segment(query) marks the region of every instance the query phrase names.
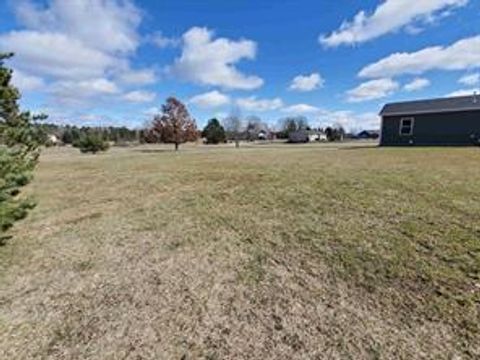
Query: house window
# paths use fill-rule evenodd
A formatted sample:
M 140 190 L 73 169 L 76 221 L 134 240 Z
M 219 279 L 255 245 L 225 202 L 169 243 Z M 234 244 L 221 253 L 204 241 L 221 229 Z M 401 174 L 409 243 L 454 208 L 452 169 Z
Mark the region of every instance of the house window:
M 408 136 L 413 134 L 414 120 L 413 118 L 402 118 L 400 124 L 400 135 L 403 136 Z

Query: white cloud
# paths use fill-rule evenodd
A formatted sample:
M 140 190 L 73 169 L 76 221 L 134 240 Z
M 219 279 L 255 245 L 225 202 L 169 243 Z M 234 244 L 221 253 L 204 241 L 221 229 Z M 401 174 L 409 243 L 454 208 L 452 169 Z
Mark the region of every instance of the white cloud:
M 156 75 L 154 70 L 150 69 L 144 69 L 142 70 L 130 70 L 124 71 L 118 76 L 118 80 L 125 84 L 134 85 L 147 85 L 155 83 L 157 80 Z
M 181 57 L 177 58 L 173 66 L 170 70 L 175 74 L 186 80 L 205 85 L 211 85 L 220 86 L 224 88 L 249 90 L 257 88 L 263 85 L 263 80 L 257 76 L 244 74 L 235 67 L 236 63 L 243 59 L 254 59 L 256 55 L 256 51 L 257 47 L 255 42 L 248 40 L 241 40 L 235 41 L 224 38 L 213 39 L 214 35 L 212 31 L 206 28 L 193 27 L 183 35 L 183 44 Z
M 0 33 L 0 51 L 14 52 L 16 56 L 11 60 L 11 64 L 21 74 L 28 74 L 28 86 L 33 87 L 51 96 L 52 105 L 70 106 L 67 111 L 75 111 L 75 106 L 98 103 L 98 99 L 112 101 L 119 100 L 121 91 L 116 82 L 131 85 L 141 85 L 154 83 L 156 74 L 151 70 L 131 70 L 130 61 L 140 43 L 138 30 L 141 20 L 141 13 L 130 0 L 73 0 L 69 1 L 51 0 L 40 2 L 21 0 L 13 4 L 16 17 L 24 29 Z
M 313 127 L 325 128 L 329 126 L 341 126 L 348 132 L 356 133 L 362 130 L 374 130 L 380 128 L 380 118 L 377 113 L 370 112 L 362 113 L 358 113 L 348 110 L 333 110 L 321 109 L 318 113 L 310 116 L 309 119 L 309 124 Z
M 140 90 L 135 90 L 137 91 L 132 91 L 128 93 L 123 96 L 124 99 L 130 102 L 137 103 L 142 103 L 151 102 L 155 100 L 156 94 L 153 92 L 146 91 Z
M 293 115 L 301 115 L 308 116 L 310 125 L 314 127 L 319 127 L 324 128 L 330 126 L 342 126 L 347 131 L 355 133 L 365 129 L 372 130 L 379 129 L 380 125 L 380 119 L 377 113 L 358 113 L 348 110 L 332 110 L 321 108 L 306 104 L 297 104 L 282 109 L 281 111 Z
M 34 31 L 15 31 L 0 36 L 0 51 L 12 51 L 17 55 L 12 59 L 16 67 L 23 71 L 35 74 L 74 79 L 103 76 L 107 68 L 114 66 L 117 60 L 113 57 L 96 49 L 91 48 L 87 46 L 82 42 L 76 39 L 60 33 L 42 33 Z
M 45 83 L 43 79 L 39 77 L 30 75 L 23 72 L 19 70 L 14 70 L 12 80 L 13 84 L 22 92 L 25 91 L 31 91 L 40 89 L 45 87 Z
M 474 74 L 469 74 L 465 75 L 459 79 L 459 83 L 469 86 L 475 85 L 480 83 L 480 73 L 472 73 Z
M 148 37 L 148 41 L 149 41 L 154 44 L 158 47 L 164 49 L 162 48 L 172 47 L 176 47 L 180 45 L 180 40 L 176 38 L 173 38 L 165 36 L 162 32 L 157 32 Z
M 105 78 L 94 78 L 86 80 L 65 80 L 57 81 L 51 84 L 47 85 L 45 93 L 51 96 L 51 100 L 48 105 L 55 113 L 62 112 L 71 114 L 76 112 L 81 109 L 84 111 L 88 108 L 91 109 L 94 104 L 105 103 L 105 101 L 112 101 L 118 98 L 121 91 L 117 84 L 110 80 Z
M 258 99 L 254 96 L 249 96 L 251 97 L 241 98 L 236 101 L 237 105 L 244 110 L 255 112 L 256 111 L 260 112 L 264 111 L 268 111 L 277 110 L 283 107 L 283 102 L 280 98 L 266 99 Z
M 453 44 L 445 47 L 439 46 L 429 47 L 419 51 L 410 53 L 396 53 L 389 56 L 365 67 L 360 71 L 359 76 L 367 78 L 384 77 L 391 77 L 406 74 L 420 74 L 432 70 L 461 70 L 480 67 L 480 36 L 473 37 L 460 40 Z
M 230 100 L 229 96 L 222 93 L 216 90 L 198 95 L 192 97 L 189 101 L 191 103 L 203 108 L 213 108 L 218 107 L 229 104 L 231 100 Z
M 53 107 L 47 106 L 45 107 L 35 108 L 30 111 L 34 114 L 48 114 L 48 121 L 58 124 L 85 126 L 128 126 L 132 128 L 138 127 L 142 125 L 142 119 L 138 117 L 138 113 L 134 112 L 125 112 L 120 115 L 113 115 L 105 112 L 101 109 L 81 108 L 74 109 L 70 107 L 62 106 L 55 106 Z
M 429 80 L 424 78 L 416 78 L 409 83 L 408 83 L 404 86 L 404 90 L 410 92 L 417 91 L 423 89 L 427 87 L 431 84 Z
M 461 89 L 448 94 L 445 96 L 448 97 L 471 96 L 476 93 L 477 95 L 480 94 L 480 88 L 473 88 L 469 89 Z
M 80 81 L 61 81 L 54 84 L 49 90 L 60 97 L 71 98 L 73 99 L 78 98 L 85 98 L 106 95 L 112 95 L 117 94 L 121 91 L 114 82 L 104 78 L 93 79 Z
M 351 45 L 364 42 L 404 28 L 417 32 L 420 30 L 416 25 L 419 23 L 432 23 L 438 17 L 444 17 L 450 15 L 453 8 L 463 6 L 467 4 L 469 0 L 385 0 L 376 8 L 372 14 L 368 14 L 364 11 L 358 12 L 352 21 L 344 21 L 339 30 L 335 31 L 328 35 L 320 35 L 319 42 L 325 46 L 332 47 L 343 45 Z
M 161 113 L 162 109 L 158 107 L 151 107 L 143 111 L 143 113 L 147 118 L 153 117 Z
M 415 24 L 410 24 L 406 26 L 405 27 L 405 32 L 410 35 L 416 35 L 421 33 L 425 30 L 423 28 Z
M 287 113 L 300 115 L 301 114 L 310 114 L 319 112 L 321 109 L 317 107 L 311 105 L 305 104 L 296 104 L 284 108 L 280 111 Z
M 134 51 L 139 44 L 140 39 L 137 30 L 141 20 L 140 10 L 130 1 L 107 0 L 68 0 L 50 0 L 47 7 L 43 6 L 38 6 L 30 1 L 23 0 L 16 5 L 16 14 L 21 23 L 28 28 L 45 33 L 63 33 L 84 43 L 93 48 L 103 51 L 114 53 L 120 52 L 122 53 Z
M 215 113 L 214 118 L 220 119 L 224 119 L 229 116 L 229 113 L 221 111 Z
M 84 81 L 78 82 L 80 83 L 75 83 L 75 87 L 80 90 L 84 90 L 86 93 L 101 94 L 116 94 L 120 92 L 120 91 L 116 84 L 111 81 L 106 79 L 100 78 L 101 79 L 96 79 Z
M 364 82 L 357 87 L 347 92 L 349 102 L 359 102 L 377 99 L 379 99 L 390 95 L 394 92 L 399 88 L 399 84 L 391 79 L 389 78 L 384 78 L 380 79 Z
M 311 91 L 323 87 L 325 81 L 324 80 L 319 73 L 313 73 L 309 75 L 300 75 L 295 77 L 292 81 L 290 86 L 290 90 L 293 90 L 305 92 Z

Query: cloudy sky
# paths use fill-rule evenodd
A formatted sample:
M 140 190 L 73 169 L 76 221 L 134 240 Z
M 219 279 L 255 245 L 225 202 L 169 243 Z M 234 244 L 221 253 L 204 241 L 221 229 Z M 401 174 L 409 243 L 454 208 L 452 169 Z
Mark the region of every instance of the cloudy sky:
M 0 0 L 0 51 L 14 52 L 17 56 L 8 64 L 15 69 L 14 82 L 23 92 L 22 106 L 31 110 L 48 112 L 51 121 L 81 124 L 140 126 L 157 111 L 166 97 L 173 95 L 185 102 L 201 126 L 212 116 L 221 117 L 239 110 L 244 116 L 256 115 L 273 125 L 282 117 L 289 115 L 306 115 L 314 125 L 339 123 L 351 129 L 374 128 L 378 125 L 377 113 L 384 102 L 470 93 L 480 88 L 480 0 L 293 0 L 271 1 L 228 0 Z

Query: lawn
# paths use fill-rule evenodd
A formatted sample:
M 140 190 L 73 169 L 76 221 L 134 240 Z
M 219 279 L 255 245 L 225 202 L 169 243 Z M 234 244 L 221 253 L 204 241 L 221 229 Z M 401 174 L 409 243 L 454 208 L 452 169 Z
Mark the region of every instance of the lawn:
M 411 148 L 405 149 L 319 145 L 311 146 L 269 145 L 244 148 L 186 147 L 177 154 L 162 147 L 116 148 L 98 156 L 81 155 L 68 147 L 44 151 L 35 180 L 28 189 L 39 204 L 27 219 L 15 227 L 12 240 L 0 249 L 0 359 L 245 359 L 471 359 L 480 357 L 480 150 L 476 148 Z

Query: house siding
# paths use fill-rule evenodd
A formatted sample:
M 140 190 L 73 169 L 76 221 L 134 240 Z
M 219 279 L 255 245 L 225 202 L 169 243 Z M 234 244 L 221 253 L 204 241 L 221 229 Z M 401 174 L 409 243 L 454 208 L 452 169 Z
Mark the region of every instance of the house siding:
M 461 112 L 432 113 L 426 114 L 410 114 L 390 116 L 388 115 L 382 117 L 381 141 L 379 145 L 386 146 L 406 146 L 410 145 L 427 146 L 444 145 L 455 146 L 466 146 L 473 145 L 471 135 L 480 136 L 480 111 L 465 111 Z M 404 136 L 400 135 L 400 124 L 402 118 L 414 118 L 414 127 L 412 135 Z

